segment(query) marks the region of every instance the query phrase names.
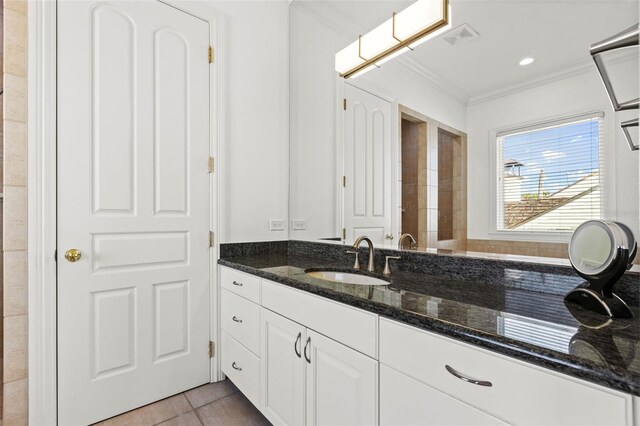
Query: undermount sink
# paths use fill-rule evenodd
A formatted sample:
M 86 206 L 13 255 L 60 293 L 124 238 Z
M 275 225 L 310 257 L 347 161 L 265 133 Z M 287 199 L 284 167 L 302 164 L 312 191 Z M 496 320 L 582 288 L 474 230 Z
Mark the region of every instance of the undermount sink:
M 388 285 L 389 282 L 377 278 L 364 275 L 346 272 L 330 271 L 307 271 L 306 274 L 312 277 L 334 282 L 357 285 Z

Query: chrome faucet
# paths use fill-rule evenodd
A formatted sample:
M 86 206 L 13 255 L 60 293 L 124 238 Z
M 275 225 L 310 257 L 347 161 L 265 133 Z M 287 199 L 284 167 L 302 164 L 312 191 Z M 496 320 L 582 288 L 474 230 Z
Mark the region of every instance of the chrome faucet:
M 374 253 L 375 255 L 374 247 L 372 242 L 369 238 L 365 236 L 361 236 L 353 243 L 353 248 L 358 249 L 362 242 L 362 241 L 366 241 L 368 244 L 368 250 L 369 248 L 368 254 L 369 258 L 368 261 L 368 265 L 367 272 L 375 272 L 374 263 Z
M 400 236 L 400 238 L 398 244 L 398 249 L 402 250 L 403 248 L 405 239 L 408 238 L 410 239 L 410 243 L 409 248 L 414 248 L 417 243 L 413 236 L 409 233 L 405 233 Z

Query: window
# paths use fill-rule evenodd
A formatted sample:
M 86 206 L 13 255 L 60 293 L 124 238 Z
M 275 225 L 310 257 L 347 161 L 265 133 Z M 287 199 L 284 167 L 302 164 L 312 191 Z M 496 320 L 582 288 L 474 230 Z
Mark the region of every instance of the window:
M 498 191 L 497 202 L 497 231 L 571 232 L 585 220 L 600 219 L 602 190 L 601 185 L 602 172 L 601 168 L 602 122 L 603 114 L 599 113 L 551 122 L 534 126 L 498 133 L 497 138 L 498 167 L 497 174 Z

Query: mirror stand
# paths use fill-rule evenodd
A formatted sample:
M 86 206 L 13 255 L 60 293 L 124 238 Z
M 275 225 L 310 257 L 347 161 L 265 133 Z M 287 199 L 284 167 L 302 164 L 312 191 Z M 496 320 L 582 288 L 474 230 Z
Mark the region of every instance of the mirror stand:
M 582 273 L 574 267 L 579 276 L 587 280 L 587 282 L 575 288 L 565 296 L 565 302 L 571 303 L 575 303 L 589 310 L 594 311 L 613 318 L 632 318 L 633 314 L 628 305 L 613 292 L 613 286 L 620 279 L 627 269 L 629 258 L 629 250 L 619 246 L 618 251 L 617 261 L 614 267 L 607 273 L 597 276 L 590 276 Z

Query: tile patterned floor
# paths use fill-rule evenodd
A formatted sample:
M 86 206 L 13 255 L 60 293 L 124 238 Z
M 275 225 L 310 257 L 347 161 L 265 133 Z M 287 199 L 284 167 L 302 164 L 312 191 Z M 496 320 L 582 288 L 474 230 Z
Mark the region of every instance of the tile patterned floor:
M 97 424 L 101 426 L 122 426 L 126 425 L 147 426 L 159 425 L 168 426 L 205 426 L 212 425 L 233 426 L 237 425 L 260 426 L 266 426 L 271 424 L 244 395 L 228 379 L 221 382 L 205 385 L 106 420 Z

